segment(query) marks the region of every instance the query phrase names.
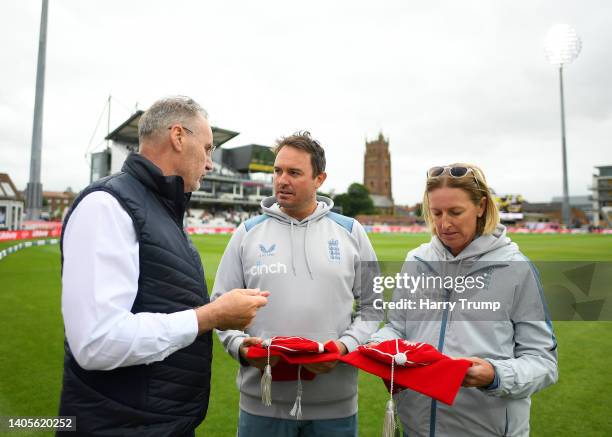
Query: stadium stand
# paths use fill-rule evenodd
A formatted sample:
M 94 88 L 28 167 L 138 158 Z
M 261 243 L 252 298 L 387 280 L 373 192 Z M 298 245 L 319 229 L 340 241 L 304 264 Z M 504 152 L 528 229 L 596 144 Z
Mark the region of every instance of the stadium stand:
M 216 147 L 213 157 L 213 170 L 203 179 L 200 189 L 192 194 L 190 208 L 186 214 L 185 224 L 189 229 L 198 228 L 217 228 L 222 229 L 233 228 L 251 216 L 258 214 L 260 202 L 264 197 L 272 195 L 272 177 L 274 157 L 271 147 L 253 144 L 230 148 L 220 147 L 240 134 L 234 131 L 212 126 L 213 142 Z M 138 147 L 138 122 L 143 113 L 139 109 L 105 138 L 111 142 L 108 148 L 91 156 L 91 182 L 120 170 L 123 162 L 130 152 L 136 151 Z

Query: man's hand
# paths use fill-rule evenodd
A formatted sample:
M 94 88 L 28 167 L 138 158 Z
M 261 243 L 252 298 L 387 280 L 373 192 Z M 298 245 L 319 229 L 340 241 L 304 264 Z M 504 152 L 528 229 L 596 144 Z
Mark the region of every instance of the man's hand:
M 315 374 L 319 374 L 328 373 L 337 365 L 338 361 L 336 360 L 332 361 L 324 362 L 308 364 L 303 364 L 303 367 Z M 348 351 L 347 347 L 342 342 L 338 340 L 333 340 L 337 347 L 341 356 L 346 355 Z
M 493 383 L 495 372 L 494 368 L 491 363 L 483 359 L 476 357 L 466 357 L 464 358 L 454 358 L 457 359 L 464 359 L 472 362 L 472 366 L 468 370 L 464 378 L 462 385 L 465 387 L 485 387 Z
M 251 359 L 247 358 L 248 347 L 254 345 L 260 344 L 263 340 L 258 337 L 246 337 L 243 341 L 239 349 L 240 356 L 252 366 L 256 367 L 260 369 L 264 369 L 267 363 L 267 357 L 263 358 L 259 358 Z M 271 367 L 275 366 L 279 360 L 279 356 L 270 355 L 270 363 Z
M 258 289 L 234 289 L 221 295 L 214 301 L 196 309 L 196 313 L 198 321 L 199 334 L 216 328 L 222 330 L 231 329 L 244 330 L 252 321 L 256 315 L 258 309 L 267 304 L 267 297 L 271 294 L 267 291 L 261 291 Z
M 338 340 L 334 340 L 334 342 L 339 350 L 340 356 L 346 355 L 348 352 L 348 350 L 344 343 Z

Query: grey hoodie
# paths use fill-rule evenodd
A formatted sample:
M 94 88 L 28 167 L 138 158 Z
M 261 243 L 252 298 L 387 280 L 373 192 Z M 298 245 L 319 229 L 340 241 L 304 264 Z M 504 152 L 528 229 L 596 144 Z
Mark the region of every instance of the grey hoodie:
M 445 300 L 451 302 L 468 297 L 474 302 L 480 299 L 501 302 L 501 311 L 492 319 L 476 319 L 473 313 L 459 309 L 442 311 L 439 318 L 426 317 L 416 320 L 405 311 L 389 311 L 388 316 L 389 322 L 372 337 L 373 342 L 401 338 L 430 343 L 451 357 L 467 357 L 474 356 L 488 360 L 493 365 L 496 375 L 494 382 L 487 388 L 461 388 L 452 407 L 440 403 L 408 389 L 395 396 L 400 419 L 408 436 L 529 436 L 530 395 L 556 382 L 558 377 L 556 342 L 542 293 L 537 272 L 506 234 L 505 227 L 499 225 L 493 235 L 479 236 L 455 258 L 437 237 L 408 253 L 403 271 L 418 274 L 425 271 L 435 276 L 458 272 L 466 276 L 486 273 L 488 277 L 485 289 L 472 296 L 462 295 L 452 290 L 442 290 Z M 405 290 L 396 290 L 392 299 L 407 298 Z
M 307 218 L 298 221 L 281 211 L 273 196 L 263 200 L 261 205 L 264 213 L 241 224 L 233 235 L 224 253 L 217 272 L 211 300 L 234 288 L 258 288 L 272 292 L 267 305 L 261 309 L 246 332 L 231 330 L 217 332 L 219 338 L 232 357 L 239 361 L 239 347 L 245 337 L 301 336 L 322 342 L 339 339 L 351 351 L 364 342 L 376 331 L 379 322 L 361 320 L 360 310 L 372 304 L 360 299 L 360 261 L 376 261 L 376 255 L 362 226 L 353 219 L 331 212 L 333 201 L 319 196 L 317 209 Z M 357 413 L 357 369 L 340 362 L 330 373 L 317 375 L 313 381 L 303 381 L 302 416 L 303 420 L 342 418 Z M 236 382 L 241 393 L 239 406 L 248 413 L 276 418 L 293 419 L 289 414 L 296 397 L 297 381 L 272 382 L 272 407 L 265 407 L 261 401 L 260 383 L 261 371 L 254 367 L 241 365 Z

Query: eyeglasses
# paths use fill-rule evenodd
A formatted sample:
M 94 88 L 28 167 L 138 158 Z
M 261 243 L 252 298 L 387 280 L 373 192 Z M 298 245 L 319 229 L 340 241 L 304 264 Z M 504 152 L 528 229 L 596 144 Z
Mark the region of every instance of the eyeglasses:
M 431 168 L 427 171 L 427 175 L 428 179 L 440 177 L 446 174 L 453 178 L 461 178 L 466 176 L 467 174 L 472 173 L 475 182 L 479 189 L 481 189 L 476 174 L 476 170 L 470 167 L 460 166 L 436 166 Z
M 206 145 L 204 147 L 206 155 L 210 158 L 217 147 L 214 145 Z M 187 132 L 192 135 L 194 135 L 194 132 L 190 129 L 185 126 L 181 125 L 182 130 L 183 129 Z M 167 128 L 169 129 L 167 130 L 172 130 L 172 126 L 171 126 Z

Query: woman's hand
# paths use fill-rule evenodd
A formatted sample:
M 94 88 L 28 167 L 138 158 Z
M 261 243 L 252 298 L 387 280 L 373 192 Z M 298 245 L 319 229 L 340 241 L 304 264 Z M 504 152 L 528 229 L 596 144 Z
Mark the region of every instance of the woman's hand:
M 493 383 L 495 376 L 495 371 L 491 363 L 483 359 L 476 357 L 466 357 L 464 358 L 455 358 L 458 359 L 464 359 L 472 362 L 472 366 L 468 370 L 464 378 L 462 385 L 465 387 L 486 387 Z

